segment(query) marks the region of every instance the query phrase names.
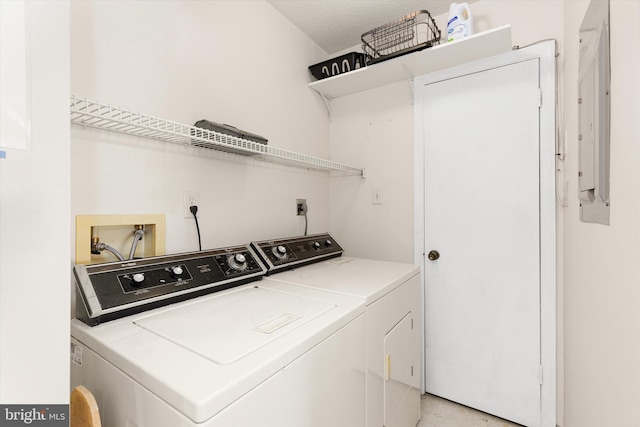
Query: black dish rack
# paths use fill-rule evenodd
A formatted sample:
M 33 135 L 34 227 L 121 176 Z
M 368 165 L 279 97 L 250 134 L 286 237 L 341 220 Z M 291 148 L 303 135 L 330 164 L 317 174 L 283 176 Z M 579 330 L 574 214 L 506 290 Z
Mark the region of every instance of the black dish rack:
M 375 28 L 365 33 L 361 36 L 363 50 L 366 55 L 365 63 L 369 65 L 423 49 L 431 47 L 440 43 L 441 33 L 429 12 L 425 10 L 420 10 Z

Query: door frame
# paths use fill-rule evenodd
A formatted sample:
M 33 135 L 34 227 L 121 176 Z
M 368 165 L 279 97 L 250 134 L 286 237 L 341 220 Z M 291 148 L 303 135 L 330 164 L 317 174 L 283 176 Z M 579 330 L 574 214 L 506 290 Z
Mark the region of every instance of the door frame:
M 426 101 L 422 87 L 427 84 L 458 77 L 524 61 L 537 58 L 539 62 L 539 75 L 542 100 L 540 108 L 540 163 L 539 167 L 540 181 L 540 294 L 541 365 L 541 427 L 556 427 L 556 332 L 557 317 L 556 306 L 556 206 L 555 184 L 556 124 L 556 44 L 554 40 L 548 40 L 527 47 L 455 67 L 421 76 L 415 78 L 413 88 L 415 101 L 414 106 L 414 263 L 419 266 L 423 277 L 425 270 L 425 244 L 424 237 L 425 206 L 424 189 L 425 165 L 423 107 Z M 425 338 L 423 333 L 421 349 L 422 353 L 423 373 L 425 372 Z M 422 307 L 424 313 L 424 281 L 422 287 Z M 421 383 L 421 392 L 425 392 L 424 374 Z

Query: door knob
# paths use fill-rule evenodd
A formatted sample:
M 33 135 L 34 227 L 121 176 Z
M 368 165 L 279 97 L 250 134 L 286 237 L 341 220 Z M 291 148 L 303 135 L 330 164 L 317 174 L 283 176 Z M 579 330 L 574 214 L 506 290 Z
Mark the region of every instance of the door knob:
M 434 261 L 438 259 L 439 259 L 440 255 L 438 251 L 436 250 L 431 250 L 427 255 L 429 260 Z

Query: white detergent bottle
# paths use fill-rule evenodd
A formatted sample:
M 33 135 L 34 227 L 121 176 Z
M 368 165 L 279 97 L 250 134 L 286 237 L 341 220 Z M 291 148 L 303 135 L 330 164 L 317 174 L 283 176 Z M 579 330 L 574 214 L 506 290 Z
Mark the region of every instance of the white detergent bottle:
M 470 8 L 467 3 L 452 3 L 450 6 L 448 23 L 447 26 L 447 42 L 458 40 L 473 34 L 473 22 Z

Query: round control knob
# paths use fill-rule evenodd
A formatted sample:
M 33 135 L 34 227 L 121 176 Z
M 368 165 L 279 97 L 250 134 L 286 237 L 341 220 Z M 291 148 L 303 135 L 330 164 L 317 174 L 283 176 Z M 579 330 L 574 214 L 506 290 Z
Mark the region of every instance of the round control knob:
M 133 284 L 137 285 L 138 284 L 142 283 L 145 279 L 145 277 L 143 273 L 134 273 L 132 277 Z
M 171 274 L 176 278 L 182 275 L 183 273 L 183 268 L 180 266 L 176 266 L 171 268 Z
M 324 243 L 325 246 L 328 247 L 332 245 L 332 241 L 327 239 Z
M 229 255 L 228 259 L 228 263 L 230 267 L 234 270 L 239 271 L 241 271 L 247 268 L 246 258 L 243 254 L 239 253 L 234 255 Z
M 287 251 L 286 247 L 282 245 L 278 245 L 272 249 L 272 252 L 277 258 L 282 259 L 286 259 L 287 257 Z
M 319 249 L 321 245 L 320 244 L 320 243 L 316 241 L 317 242 L 314 242 L 312 243 L 312 247 L 317 250 L 318 249 Z

